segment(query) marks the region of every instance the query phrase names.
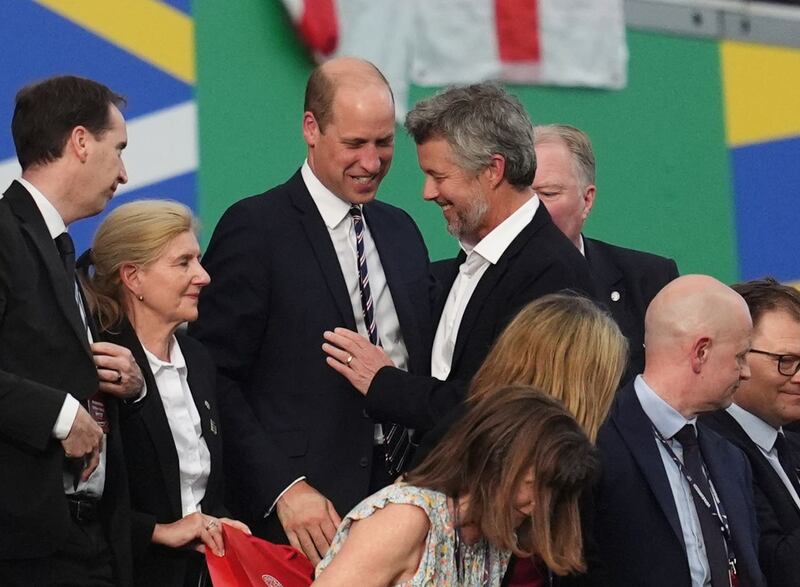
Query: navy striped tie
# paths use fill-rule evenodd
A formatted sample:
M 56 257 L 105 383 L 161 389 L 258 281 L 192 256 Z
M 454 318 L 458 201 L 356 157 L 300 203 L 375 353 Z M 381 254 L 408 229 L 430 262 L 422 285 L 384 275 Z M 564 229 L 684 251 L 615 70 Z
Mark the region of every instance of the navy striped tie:
M 364 223 L 360 207 L 354 205 L 350 209 L 356 240 L 356 246 L 360 294 L 364 319 L 370 342 L 375 345 L 381 346 L 374 313 L 374 303 L 371 293 L 364 244 Z M 395 423 L 383 423 L 385 458 L 387 469 L 390 475 L 394 476 L 403 471 L 403 466 L 410 454 L 411 447 L 409 430 Z

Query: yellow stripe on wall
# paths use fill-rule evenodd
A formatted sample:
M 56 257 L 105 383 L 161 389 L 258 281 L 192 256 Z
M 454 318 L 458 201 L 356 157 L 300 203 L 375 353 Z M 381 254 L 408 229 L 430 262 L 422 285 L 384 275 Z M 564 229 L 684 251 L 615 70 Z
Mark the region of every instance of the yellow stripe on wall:
M 728 145 L 733 147 L 751 143 L 768 141 L 800 135 L 800 49 L 795 49 L 722 40 L 720 44 Z
M 36 0 L 42 5 L 179 79 L 192 85 L 195 81 L 194 23 L 192 18 L 164 3 L 154 0 Z

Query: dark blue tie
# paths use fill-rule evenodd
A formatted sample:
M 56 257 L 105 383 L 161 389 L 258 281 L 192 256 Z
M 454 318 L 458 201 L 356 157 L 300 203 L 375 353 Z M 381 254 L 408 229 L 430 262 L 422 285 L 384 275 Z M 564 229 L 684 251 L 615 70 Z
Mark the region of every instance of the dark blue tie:
M 719 522 L 712 514 L 708 505 L 704 503 L 696 491 L 692 490 L 693 499 L 700 524 L 711 576 L 711 587 L 729 587 L 730 583 L 727 550 Z M 709 482 L 706 476 L 696 430 L 691 424 L 687 424 L 673 437 L 680 442 L 683 449 L 683 463 L 692 478 L 709 501 L 713 503 L 712 493 Z
M 375 345 L 381 346 L 374 313 L 374 303 L 370 289 L 368 271 L 364 246 L 364 224 L 361 209 L 357 206 L 352 206 L 349 212 L 353 220 L 353 225 L 355 233 L 360 295 L 365 324 L 370 342 Z M 406 428 L 394 423 L 383 423 L 385 458 L 388 473 L 392 476 L 396 476 L 403 471 L 403 467 L 411 452 L 410 434 Z
M 798 479 L 798 471 L 792 450 L 785 437 L 783 432 L 779 432 L 776 438 L 774 445 L 780 463 L 796 492 L 800 495 L 800 479 Z

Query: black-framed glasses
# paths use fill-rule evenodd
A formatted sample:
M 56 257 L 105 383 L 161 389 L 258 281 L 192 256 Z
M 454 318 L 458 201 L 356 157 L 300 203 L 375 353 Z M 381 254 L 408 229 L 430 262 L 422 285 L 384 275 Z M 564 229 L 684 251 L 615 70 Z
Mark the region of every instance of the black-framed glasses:
M 795 375 L 800 369 L 800 356 L 791 354 L 779 354 L 761 350 L 754 349 L 750 349 L 749 352 L 768 356 L 776 360 L 778 372 L 784 376 L 790 377 Z

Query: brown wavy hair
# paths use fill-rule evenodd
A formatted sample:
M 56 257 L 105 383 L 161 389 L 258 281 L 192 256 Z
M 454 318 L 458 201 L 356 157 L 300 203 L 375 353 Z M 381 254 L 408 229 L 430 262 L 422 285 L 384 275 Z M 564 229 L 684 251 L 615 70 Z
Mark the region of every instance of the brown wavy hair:
M 552 571 L 561 575 L 586 569 L 582 554 L 582 537 L 578 502 L 582 493 L 590 487 L 597 474 L 599 465 L 593 446 L 574 418 L 556 399 L 533 387 L 517 386 L 504 388 L 471 404 L 468 411 L 420 465 L 405 477 L 409 484 L 442 492 L 455 500 L 466 496 L 465 519 L 477 526 L 487 541 L 520 557 L 539 556 Z M 514 520 L 515 498 L 523 480 L 530 470 L 533 475 L 533 492 L 531 541 L 533 553 L 519 547 Z

